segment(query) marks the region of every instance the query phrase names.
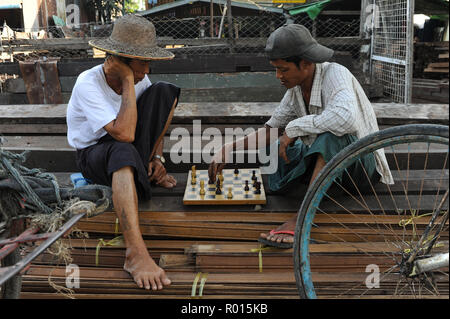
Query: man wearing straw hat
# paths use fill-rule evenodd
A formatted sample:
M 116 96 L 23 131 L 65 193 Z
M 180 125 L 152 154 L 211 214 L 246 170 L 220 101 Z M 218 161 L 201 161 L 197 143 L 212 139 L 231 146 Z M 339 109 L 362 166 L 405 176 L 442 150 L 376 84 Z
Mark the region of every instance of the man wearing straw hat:
M 107 38 L 91 41 L 89 45 L 108 53 L 104 63 L 80 74 L 73 89 L 67 111 L 68 141 L 71 146 L 77 149 L 77 162 L 84 177 L 97 184 L 111 185 L 113 193 L 113 204 L 120 223 L 127 249 L 124 267 L 132 276 L 139 287 L 156 290 L 170 284 L 170 280 L 149 254 L 140 232 L 138 216 L 138 199 L 149 199 L 151 195 L 151 183 L 168 188 L 173 188 L 177 184 L 173 176 L 169 175 L 164 167 L 165 160 L 162 155 L 164 134 L 170 125 L 181 89 L 171 84 L 162 82 L 152 84 L 148 78 L 150 60 L 168 60 L 174 57 L 172 53 L 157 46 L 155 27 L 149 20 L 137 15 L 127 15 L 115 21 L 111 36 Z

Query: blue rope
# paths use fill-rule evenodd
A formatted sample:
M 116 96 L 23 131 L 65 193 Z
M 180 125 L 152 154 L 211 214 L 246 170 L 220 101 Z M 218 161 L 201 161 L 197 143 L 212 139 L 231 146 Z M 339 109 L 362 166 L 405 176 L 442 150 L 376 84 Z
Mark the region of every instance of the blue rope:
M 35 177 L 51 181 L 54 187 L 57 199 L 59 204 L 62 204 L 59 186 L 54 175 L 53 174 L 45 173 L 38 169 L 29 169 L 19 164 L 25 162 L 28 151 L 19 154 L 11 153 L 0 148 L 0 168 L 6 171 L 8 175 L 14 179 L 22 188 L 26 202 L 35 206 L 39 211 L 50 214 L 53 210 L 43 202 L 24 178 L 23 175 L 28 176 L 35 176 Z

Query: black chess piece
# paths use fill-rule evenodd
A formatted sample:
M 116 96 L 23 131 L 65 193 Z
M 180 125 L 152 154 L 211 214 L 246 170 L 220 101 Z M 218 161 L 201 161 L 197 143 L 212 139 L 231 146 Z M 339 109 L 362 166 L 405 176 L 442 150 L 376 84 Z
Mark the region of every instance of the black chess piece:
M 238 175 L 236 174 L 239 174 L 239 170 L 236 168 L 235 167 L 234 174 Z
M 253 182 L 253 187 L 257 188 L 256 187 L 256 183 L 257 185 L 258 181 L 256 177 Z
M 261 182 L 256 182 L 255 185 L 256 183 L 255 188 L 256 186 L 255 194 L 261 194 Z
M 256 171 L 254 170 L 253 169 L 252 174 L 253 174 L 251 178 L 252 180 L 256 180 L 257 179 L 256 175 Z
M 217 195 L 221 195 L 222 193 L 221 188 L 220 190 L 220 186 L 219 185 L 216 189 L 216 190 L 215 194 Z
M 248 180 L 245 181 L 245 185 L 244 189 L 245 191 L 249 191 L 249 189 Z

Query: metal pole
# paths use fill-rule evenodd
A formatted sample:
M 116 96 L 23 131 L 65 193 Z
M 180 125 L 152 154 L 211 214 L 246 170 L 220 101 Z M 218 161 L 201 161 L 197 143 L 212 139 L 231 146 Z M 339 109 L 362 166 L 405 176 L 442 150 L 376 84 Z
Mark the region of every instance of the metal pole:
M 228 9 L 227 13 L 228 27 L 228 32 L 230 43 L 230 53 L 233 53 L 234 51 L 235 39 L 234 41 L 233 29 L 234 29 L 232 17 L 232 9 L 231 0 L 227 0 L 227 5 Z
M 374 20 L 375 22 L 375 14 L 372 13 L 371 30 L 370 29 L 371 38 L 370 51 L 369 66 L 370 78 L 370 82 L 371 84 L 375 84 L 377 82 L 373 71 L 373 63 L 374 47 L 376 34 Z M 373 10 L 375 10 L 376 0 L 373 0 L 372 5 Z M 383 90 L 384 92 L 384 87 Z
M 414 15 L 414 0 L 407 0 L 407 14 L 406 47 L 406 55 L 405 78 L 405 103 L 411 103 L 412 99 L 412 93 L 413 71 L 413 55 L 414 45 L 413 41 L 414 31 L 413 23 Z
M 211 0 L 210 3 L 210 37 L 212 38 L 214 36 L 214 32 L 213 17 L 214 11 L 213 0 Z
M 219 30 L 218 37 L 220 39 L 222 35 L 222 31 L 225 15 L 227 11 L 228 6 L 229 5 L 225 4 L 224 10 L 222 14 Z

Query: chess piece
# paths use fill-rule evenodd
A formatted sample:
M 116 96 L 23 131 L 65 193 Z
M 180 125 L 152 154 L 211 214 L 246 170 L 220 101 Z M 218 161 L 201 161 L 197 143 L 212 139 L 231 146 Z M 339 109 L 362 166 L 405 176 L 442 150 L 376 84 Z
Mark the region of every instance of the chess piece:
M 256 187 L 256 183 L 257 185 L 258 181 L 256 177 L 253 182 L 253 187 L 257 188 Z
M 202 179 L 200 182 L 200 187 L 201 187 L 200 191 L 200 195 L 202 196 L 205 195 L 206 192 L 204 186 L 204 182 Z
M 210 185 L 214 185 L 214 181 L 210 179 L 208 181 L 209 186 Z
M 217 186 L 215 194 L 217 195 L 221 195 L 222 193 L 221 189 L 222 188 L 218 187 Z
M 248 180 L 245 181 L 245 185 L 244 189 L 245 191 L 249 191 L 249 189 Z
M 261 182 L 256 182 L 255 184 L 256 189 L 254 193 L 257 194 L 261 194 Z
M 235 167 L 234 174 L 237 175 L 239 174 L 239 170 L 236 168 Z
M 192 176 L 192 178 L 196 178 L 196 167 L 194 164 L 191 168 Z
M 229 187 L 227 197 L 228 199 L 232 199 L 233 197 L 232 191 L 232 187 Z
M 196 185 L 196 178 L 194 175 L 191 180 L 191 185 Z
M 223 187 L 224 175 L 223 177 L 222 172 L 218 177 L 218 178 L 220 182 L 220 187 Z
M 252 180 L 256 180 L 257 179 L 256 175 L 256 171 L 254 170 L 253 169 L 252 174 L 253 174 L 251 178 Z

